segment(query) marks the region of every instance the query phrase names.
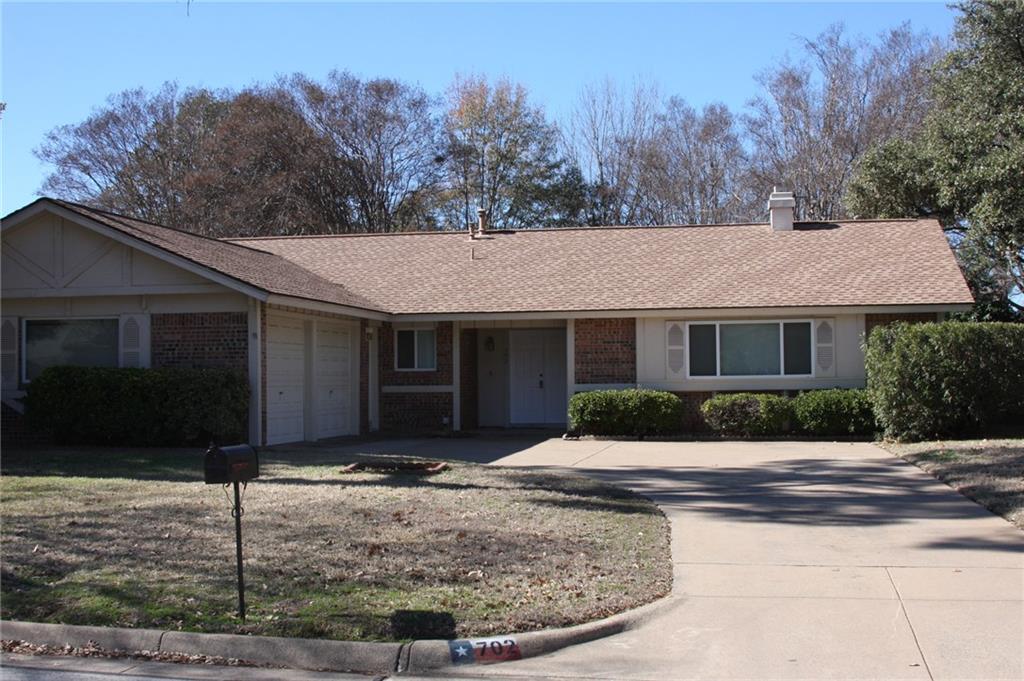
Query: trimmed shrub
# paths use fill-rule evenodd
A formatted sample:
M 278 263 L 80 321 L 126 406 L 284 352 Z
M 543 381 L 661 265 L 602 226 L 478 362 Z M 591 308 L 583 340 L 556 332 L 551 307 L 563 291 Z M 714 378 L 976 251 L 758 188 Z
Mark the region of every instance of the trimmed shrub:
M 909 325 L 899 323 L 875 328 L 868 338 L 865 349 L 868 385 L 877 419 L 888 437 L 904 440 L 917 440 L 977 433 L 988 426 L 1024 418 L 1024 325 L 1004 323 L 945 322 Z
M 52 432 L 57 443 L 148 446 L 202 445 L 211 440 L 221 443 L 245 440 L 249 400 L 249 388 L 245 377 L 237 372 L 224 369 L 194 369 L 162 368 L 156 369 L 100 368 L 62 366 L 48 368 L 29 384 L 25 400 L 27 416 L 32 427 Z
M 827 436 L 871 435 L 877 430 L 871 400 L 867 390 L 847 389 L 828 389 L 803 392 L 791 401 L 796 425 L 804 432 L 818 436 Z
M 581 434 L 617 436 L 639 436 L 667 434 L 681 430 L 682 403 L 679 397 L 669 392 L 644 389 L 626 389 L 622 390 L 600 390 L 576 393 L 570 400 L 568 413 L 570 429 Z
M 788 431 L 792 420 L 792 409 L 788 398 L 762 393 L 719 394 L 701 404 L 701 412 L 708 426 L 715 432 L 730 436 L 759 436 L 784 434 Z

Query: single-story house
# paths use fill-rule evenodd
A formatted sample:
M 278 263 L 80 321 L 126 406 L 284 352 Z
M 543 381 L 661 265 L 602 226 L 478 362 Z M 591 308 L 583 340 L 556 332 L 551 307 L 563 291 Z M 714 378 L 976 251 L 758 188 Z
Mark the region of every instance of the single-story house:
M 15 419 L 22 391 L 42 369 L 55 364 L 156 367 L 232 367 L 246 374 L 251 387 L 250 440 L 258 444 L 276 444 L 371 432 L 563 425 L 569 396 L 585 389 L 645 386 L 681 394 L 691 420 L 701 402 L 720 390 L 795 391 L 866 384 L 861 339 L 874 326 L 894 320 L 937 320 L 974 302 L 939 223 L 926 219 L 793 223 L 793 195 L 775 192 L 769 200 L 769 223 L 682 226 L 491 230 L 482 222 L 467 231 L 213 239 L 56 199 L 42 198 L 2 219 L 2 382 L 5 419 Z

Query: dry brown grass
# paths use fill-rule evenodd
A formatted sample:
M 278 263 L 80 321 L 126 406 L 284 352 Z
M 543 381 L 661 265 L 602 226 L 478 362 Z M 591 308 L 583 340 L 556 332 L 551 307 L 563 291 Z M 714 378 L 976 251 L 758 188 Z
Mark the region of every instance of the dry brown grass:
M 1018 439 L 1000 440 L 947 441 L 884 445 L 893 453 L 916 465 L 991 511 L 1004 517 L 1019 528 L 1024 529 L 1024 440 Z
M 201 483 L 201 456 L 194 452 L 89 449 L 5 453 L 2 478 L 3 542 L 3 617 L 39 621 L 369 640 L 483 635 L 581 623 L 649 602 L 670 591 L 671 577 L 667 519 L 649 500 L 576 475 L 455 463 L 450 471 L 427 477 L 402 472 L 341 474 L 339 468 L 354 459 L 327 449 L 276 451 L 263 460 L 262 476 L 245 493 L 243 526 L 249 619 L 243 626 L 235 619 L 234 538 L 228 503 L 221 489 Z

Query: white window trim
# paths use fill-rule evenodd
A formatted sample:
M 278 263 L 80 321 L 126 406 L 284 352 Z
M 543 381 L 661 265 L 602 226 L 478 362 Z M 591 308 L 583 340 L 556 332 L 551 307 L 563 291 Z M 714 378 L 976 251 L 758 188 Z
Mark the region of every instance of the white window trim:
M 816 358 L 815 326 L 813 318 L 802 319 L 771 319 L 686 321 L 685 326 L 684 340 L 685 346 L 684 352 L 685 374 L 687 380 L 731 380 L 735 379 L 778 380 L 784 380 L 796 378 L 811 378 L 815 376 Z M 720 325 L 751 324 L 772 324 L 778 325 L 780 347 L 779 352 L 781 374 L 727 375 L 721 374 Z M 784 323 L 810 323 L 810 331 L 811 372 L 804 374 L 785 374 L 784 338 L 783 327 Z M 690 368 L 690 325 L 706 326 L 713 324 L 715 328 L 716 375 L 691 375 Z
M 404 326 L 402 327 L 395 327 L 393 333 L 393 364 L 395 372 L 436 372 L 438 363 L 437 329 L 433 326 L 428 327 L 416 326 Z M 398 333 L 401 331 L 410 331 L 414 333 L 414 368 L 400 368 L 398 364 Z M 434 349 L 434 368 L 420 368 L 419 347 L 415 334 L 424 331 L 429 331 L 433 332 L 435 336 Z
M 26 385 L 31 382 L 27 377 L 27 324 L 30 322 L 43 321 L 78 321 L 101 320 L 112 320 L 118 322 L 117 344 L 116 351 L 118 359 L 118 366 L 120 366 L 121 340 L 120 325 L 120 320 L 119 316 L 106 316 L 81 316 L 59 317 L 27 317 L 21 319 L 19 344 L 20 360 L 20 371 L 22 383 Z

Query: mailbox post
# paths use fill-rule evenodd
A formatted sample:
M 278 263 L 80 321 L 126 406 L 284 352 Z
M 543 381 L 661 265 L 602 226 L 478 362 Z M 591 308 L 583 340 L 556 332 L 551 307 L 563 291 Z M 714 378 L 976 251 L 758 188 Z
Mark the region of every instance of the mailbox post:
M 245 604 L 241 526 L 241 517 L 244 512 L 241 502 L 240 484 L 245 486 L 249 480 L 257 478 L 259 474 L 258 456 L 255 448 L 248 445 L 237 445 L 225 447 L 218 447 L 211 443 L 205 454 L 204 469 L 205 484 L 222 484 L 226 488 L 229 483 L 233 486 L 234 500 L 231 514 L 235 521 L 237 575 L 239 606 L 239 617 L 244 623 L 246 608 Z

